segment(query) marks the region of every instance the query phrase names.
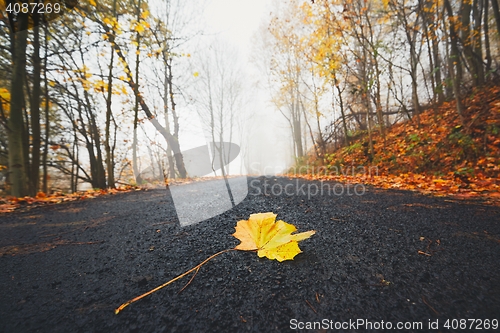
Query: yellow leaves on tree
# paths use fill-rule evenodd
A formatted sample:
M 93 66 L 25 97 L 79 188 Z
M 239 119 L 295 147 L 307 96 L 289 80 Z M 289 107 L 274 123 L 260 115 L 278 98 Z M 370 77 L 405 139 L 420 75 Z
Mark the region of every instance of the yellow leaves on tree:
M 145 31 L 143 30 L 145 30 L 143 25 L 139 23 L 138 23 L 134 25 L 133 30 L 138 33 L 141 33 Z
M 108 89 L 108 84 L 102 80 L 100 79 L 94 82 L 93 83 L 93 87 L 95 92 L 101 92 L 103 93 L 107 91 Z
M 312 6 L 306 1 L 300 8 L 303 18 L 303 22 L 309 26 L 310 32 L 309 36 L 307 36 L 304 48 L 306 55 L 311 61 L 315 65 L 317 73 L 328 81 L 335 78 L 338 69 L 341 61 L 341 55 L 342 31 L 346 28 L 341 21 L 336 19 L 335 13 L 331 9 L 331 2 L 322 0 L 317 2 Z M 332 5 L 339 5 L 335 1 Z
M 116 315 L 129 305 L 157 291 L 193 272 L 195 273 L 191 279 L 181 291 L 189 285 L 202 266 L 212 259 L 219 255 L 227 252 L 236 250 L 245 251 L 256 251 L 259 257 L 266 257 L 272 260 L 276 259 L 281 262 L 285 260 L 292 260 L 297 254 L 301 253 L 298 242 L 306 239 L 315 234 L 315 230 L 294 234 L 297 230 L 295 226 L 280 220 L 276 221 L 276 214 L 271 212 L 263 213 L 251 214 L 249 220 L 240 220 L 235 227 L 236 232 L 232 235 L 241 241 L 235 248 L 223 250 L 211 256 L 196 266 L 180 275 L 155 288 L 122 304 L 115 311 Z
M 4 13 L 6 12 L 6 9 L 7 5 L 6 0 L 0 0 L 0 20 L 4 20 L 6 17 Z
M 0 111 L 2 111 L 6 117 L 8 117 L 10 109 L 10 93 L 7 89 L 3 88 L 1 88 L 0 91 L 0 107 L 1 107 Z
M 134 20 L 133 19 L 131 26 L 131 30 L 138 33 L 142 33 L 147 29 L 151 26 L 150 25 L 147 21 L 141 20 L 138 22 Z
M 236 232 L 232 235 L 242 242 L 234 248 L 238 250 L 257 251 L 258 257 L 266 257 L 272 260 L 275 259 L 281 262 L 285 260 L 292 260 L 301 251 L 298 245 L 299 241 L 310 238 L 316 231 L 309 231 L 291 235 L 298 229 L 293 225 L 280 220 L 276 221 L 276 214 L 269 212 L 265 213 L 252 214 L 248 220 L 242 220 L 237 223 Z
M 149 12 L 148 10 L 144 10 L 141 14 L 141 19 L 146 19 L 148 18 L 150 13 Z

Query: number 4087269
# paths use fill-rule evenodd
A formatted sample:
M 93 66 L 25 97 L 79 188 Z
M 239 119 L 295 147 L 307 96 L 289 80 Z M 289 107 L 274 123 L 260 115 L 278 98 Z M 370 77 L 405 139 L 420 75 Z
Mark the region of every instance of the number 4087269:
M 459 330 L 460 329 L 466 329 L 471 330 L 469 329 L 488 330 L 492 329 L 494 330 L 498 329 L 499 325 L 498 319 L 452 319 L 453 320 L 448 319 L 443 326 L 447 329 Z
M 25 2 L 21 3 L 17 2 L 13 3 L 11 1 L 6 8 L 6 12 L 16 14 L 22 13 L 41 14 L 59 13 L 61 10 L 61 6 L 58 2 L 53 4 L 49 2 L 45 3 L 39 2 L 33 2 L 29 3 Z

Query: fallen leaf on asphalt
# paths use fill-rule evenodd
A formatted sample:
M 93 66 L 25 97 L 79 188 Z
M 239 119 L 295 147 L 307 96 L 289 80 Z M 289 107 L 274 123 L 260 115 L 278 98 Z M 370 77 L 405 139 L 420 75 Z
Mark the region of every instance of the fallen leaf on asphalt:
M 291 235 L 298 229 L 293 225 L 280 220 L 276 221 L 276 214 L 270 212 L 265 213 L 251 214 L 249 220 L 242 220 L 237 223 L 236 232 L 232 235 L 242 242 L 234 249 L 251 251 L 256 250 L 259 257 L 266 257 L 272 260 L 275 259 L 281 262 L 285 260 L 292 260 L 301 251 L 298 245 L 299 241 L 304 240 L 315 234 L 314 230 Z
M 159 290 L 193 272 L 195 272 L 191 279 L 180 291 L 184 290 L 192 281 L 202 266 L 212 259 L 226 252 L 239 250 L 242 251 L 257 251 L 258 257 L 266 257 L 270 259 L 275 259 L 279 261 L 292 260 L 297 254 L 302 252 L 298 246 L 298 242 L 308 238 L 315 234 L 314 230 L 309 231 L 296 234 L 291 234 L 298 229 L 293 225 L 280 220 L 276 221 L 277 214 L 271 212 L 263 213 L 251 214 L 249 220 L 240 220 L 235 228 L 236 232 L 232 235 L 242 242 L 235 247 L 218 252 L 191 269 L 157 287 L 120 305 L 115 311 L 115 315 L 119 313 L 125 308 L 131 304 Z M 316 311 L 306 299 L 306 301 L 316 313 Z

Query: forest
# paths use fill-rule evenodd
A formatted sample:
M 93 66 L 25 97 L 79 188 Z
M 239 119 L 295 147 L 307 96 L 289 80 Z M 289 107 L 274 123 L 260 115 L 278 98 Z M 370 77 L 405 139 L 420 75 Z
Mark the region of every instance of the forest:
M 498 0 L 384 0 L 380 1 L 352 0 L 289 0 L 269 3 L 269 11 L 252 38 L 251 56 L 242 62 L 232 44 L 203 34 L 203 26 L 197 23 L 201 14 L 177 0 L 75 0 L 35 2 L 0 0 L 0 194 L 15 197 L 46 195 L 57 192 L 73 193 L 83 188 L 111 189 L 124 185 L 139 185 L 147 181 L 192 177 L 184 162 L 185 133 L 191 117 L 199 117 L 210 142 L 238 142 L 246 170 L 250 171 L 256 150 L 263 150 L 252 134 L 258 124 L 251 124 L 252 109 L 248 107 L 254 89 L 265 90 L 269 110 L 281 117 L 288 133 L 284 139 L 290 167 L 305 167 L 306 174 L 321 166 L 333 171 L 346 166 L 375 165 L 386 181 L 415 188 L 420 180 L 429 176 L 433 187 L 457 189 L 455 181 L 485 189 L 490 193 L 498 190 L 499 166 L 499 110 L 500 14 Z M 254 78 L 245 74 L 241 67 L 252 67 L 259 84 L 250 84 Z M 221 175 L 236 172 L 222 166 Z M 213 149 L 223 149 L 224 145 L 213 145 Z
M 500 0 L 0 0 L 0 328 L 0 332 L 204 332 L 375 331 L 434 332 L 499 329 L 500 305 Z

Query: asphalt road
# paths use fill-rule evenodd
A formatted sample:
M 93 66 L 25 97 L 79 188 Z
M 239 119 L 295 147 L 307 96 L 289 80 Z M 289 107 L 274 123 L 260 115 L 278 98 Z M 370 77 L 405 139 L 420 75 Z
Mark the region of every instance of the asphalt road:
M 314 332 L 335 331 L 364 331 L 369 325 L 388 328 L 388 322 L 396 332 L 398 323 L 408 326 L 407 332 L 447 331 L 445 324 L 459 328 L 459 319 L 469 319 L 466 327 L 486 328 L 486 320 L 500 320 L 500 208 L 421 195 L 414 192 L 345 186 L 335 183 L 264 177 L 248 179 L 248 196 L 237 206 L 209 219 L 180 226 L 171 192 L 165 189 L 131 192 L 0 215 L 0 332 L 286 332 L 310 325 Z M 294 260 L 281 263 L 258 257 L 255 253 L 238 251 L 225 253 L 206 264 L 183 292 L 178 291 L 189 281 L 187 277 L 130 306 L 117 316 L 113 311 L 122 303 L 161 284 L 191 268 L 218 251 L 233 247 L 240 242 L 231 236 L 238 220 L 247 218 L 252 212 L 276 212 L 279 218 L 296 225 L 299 231 L 316 230 L 315 236 L 300 243 L 302 251 Z M 439 325 L 439 329 L 430 330 L 429 323 Z
M 246 177 L 227 178 L 228 188 L 224 179 L 217 179 L 209 181 L 203 181 L 184 184 L 178 184 L 170 186 L 170 194 L 174 204 L 180 226 L 183 227 L 201 222 L 230 210 L 233 206 L 238 204 L 246 198 L 248 194 L 248 181 Z M 231 195 L 233 199 L 231 203 Z

